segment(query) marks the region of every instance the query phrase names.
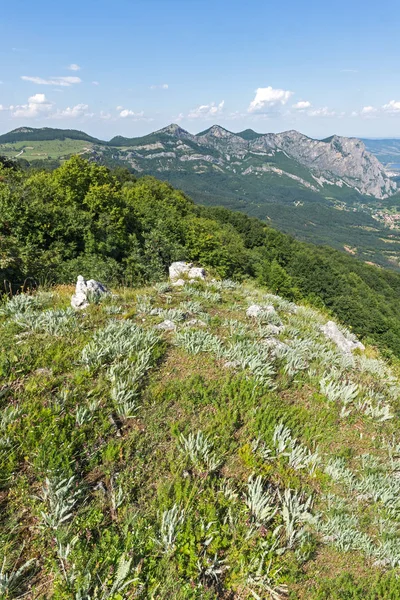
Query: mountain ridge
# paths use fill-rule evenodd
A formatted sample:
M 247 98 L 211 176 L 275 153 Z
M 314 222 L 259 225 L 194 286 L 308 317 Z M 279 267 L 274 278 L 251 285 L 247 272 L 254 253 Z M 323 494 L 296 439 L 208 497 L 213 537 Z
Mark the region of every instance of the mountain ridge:
M 124 167 L 139 176 L 150 175 L 163 179 L 191 196 L 199 204 L 231 208 L 259 218 L 302 240 L 318 244 L 327 244 L 342 251 L 354 253 L 363 260 L 395 269 L 400 268 L 398 217 L 400 213 L 400 194 L 396 194 L 396 182 L 386 173 L 385 168 L 366 148 L 363 141 L 334 135 L 322 140 L 316 140 L 294 130 L 279 133 L 259 134 L 251 130 L 234 133 L 216 124 L 196 135 L 173 123 L 148 135 L 132 138 L 117 136 L 108 141 L 101 141 L 76 130 L 20 128 L 0 137 L 0 155 L 21 161 L 24 166 L 53 168 L 73 155 L 80 154 L 99 164 L 111 167 Z
M 172 140 L 189 141 L 199 149 L 209 147 L 219 153 L 218 160 L 214 161 L 215 168 L 230 169 L 231 156 L 242 162 L 255 153 L 265 161 L 260 165 L 248 165 L 242 170 L 247 174 L 261 173 L 272 170 L 269 158 L 281 152 L 309 171 L 311 176 L 307 184 L 302 183 L 304 178 L 300 177 L 299 183 L 311 189 L 329 185 L 348 186 L 363 194 L 381 199 L 387 198 L 397 191 L 397 185 L 386 174 L 383 166 L 375 156 L 368 151 L 361 140 L 336 135 L 320 140 L 313 139 L 295 130 L 290 130 L 278 133 L 259 134 L 251 130 L 235 133 L 215 124 L 209 128 L 196 134 L 192 134 L 177 124 L 173 123 L 145 136 L 129 138 L 119 135 L 112 138 L 107 142 L 97 139 L 81 131 L 46 128 L 37 129 L 22 127 L 0 136 L 0 144 L 14 143 L 20 141 L 39 141 L 57 139 L 61 140 L 70 139 L 86 141 L 103 148 L 114 147 L 126 148 L 156 143 L 161 144 Z M 185 158 L 182 159 L 182 143 L 178 159 L 209 163 L 208 152 L 203 156 L 193 156 L 194 148 L 185 148 Z M 132 161 L 122 152 L 120 159 L 126 161 L 139 171 L 144 169 L 136 161 Z M 159 147 L 170 154 L 151 158 L 176 158 L 176 149 Z M 272 169 L 278 168 L 280 177 L 288 173 L 278 165 L 272 165 Z M 292 177 L 297 175 L 294 167 L 289 172 Z M 163 165 L 162 170 L 169 170 L 168 165 Z

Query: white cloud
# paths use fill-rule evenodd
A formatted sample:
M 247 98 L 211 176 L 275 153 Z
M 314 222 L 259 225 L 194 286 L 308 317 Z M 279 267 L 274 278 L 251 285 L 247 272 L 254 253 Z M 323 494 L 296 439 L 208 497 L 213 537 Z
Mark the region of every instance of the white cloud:
M 376 117 L 379 111 L 376 107 L 372 106 L 366 106 L 362 108 L 360 112 L 360 116 L 368 118 L 375 117 Z
M 80 103 L 72 107 L 68 107 L 64 109 L 60 109 L 55 112 L 51 117 L 55 119 L 74 119 L 79 118 L 84 116 L 86 117 L 95 116 L 87 112 L 89 107 L 87 104 Z
M 92 85 L 98 86 L 99 84 L 99 82 L 97 81 L 92 81 Z
M 394 114 L 400 113 L 400 101 L 391 100 L 386 104 L 382 106 L 383 110 L 389 113 Z
M 34 83 L 38 85 L 58 85 L 64 87 L 68 87 L 75 84 L 81 83 L 82 80 L 78 77 L 73 76 L 59 77 L 54 77 L 46 79 L 40 77 L 26 76 L 21 76 L 21 80 L 28 81 Z
M 205 105 L 201 105 L 196 108 L 191 110 L 188 115 L 188 119 L 194 119 L 201 118 L 206 119 L 213 118 L 221 114 L 223 110 L 224 106 L 224 100 L 217 104 L 215 102 Z
M 291 91 L 280 89 L 275 89 L 270 86 L 263 88 L 257 88 L 254 100 L 250 104 L 247 111 L 251 113 L 260 112 L 266 112 L 272 108 L 285 105 L 293 94 Z
M 69 70 L 74 71 L 78 71 L 82 68 L 77 64 L 73 63 L 71 64 L 66 68 Z
M 116 110 L 119 111 L 123 110 L 123 106 L 118 106 L 117 105 Z
M 34 118 L 39 116 L 48 115 L 53 107 L 52 103 L 46 99 L 45 95 L 38 93 L 28 98 L 27 104 L 22 105 L 10 106 L 10 110 L 13 117 L 26 118 Z
M 313 110 L 309 111 L 308 115 L 312 117 L 331 117 L 338 116 L 336 112 L 331 110 L 327 107 L 323 107 Z
M 122 118 L 131 118 L 135 120 L 138 120 L 144 118 L 144 113 L 143 111 L 136 113 L 133 111 L 128 109 L 124 109 L 120 111 L 119 116 Z M 122 107 L 118 107 L 117 111 L 118 110 Z
M 307 101 L 300 101 L 292 105 L 292 109 L 293 108 L 297 110 L 305 110 L 312 107 L 311 102 Z
M 100 119 L 104 120 L 108 120 L 112 119 L 112 114 L 104 111 L 100 111 Z
M 159 89 L 166 90 L 169 88 L 169 85 L 166 83 L 162 84 L 156 85 L 151 85 L 150 88 L 151 90 L 155 90 Z

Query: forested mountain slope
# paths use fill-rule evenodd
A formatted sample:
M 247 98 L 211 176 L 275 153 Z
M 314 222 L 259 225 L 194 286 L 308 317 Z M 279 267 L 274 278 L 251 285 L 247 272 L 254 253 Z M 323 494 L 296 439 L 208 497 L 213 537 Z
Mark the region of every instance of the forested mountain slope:
M 3 168 L 0 183 L 0 280 L 9 282 L 14 289 L 29 277 L 41 282 L 73 282 L 78 274 L 99 279 L 111 284 L 142 284 L 163 279 L 171 262 L 182 259 L 199 262 L 221 277 L 256 278 L 275 292 L 297 300 L 304 298 L 329 309 L 358 334 L 400 355 L 400 317 L 399 313 L 400 277 L 397 273 L 364 264 L 352 257 L 328 248 L 305 244 L 279 232 L 259 221 L 224 209 L 197 206 L 181 192 L 162 182 L 146 177 L 137 179 L 125 171 L 118 170 L 114 172 L 75 156 L 53 172 L 37 172 L 30 174 Z
M 84 155 L 92 161 L 112 167 L 123 166 L 140 176 L 149 174 L 170 182 L 187 193 L 198 203 L 213 206 L 223 206 L 255 216 L 302 240 L 320 244 L 326 244 L 354 255 L 365 261 L 400 270 L 400 231 L 399 227 L 400 199 L 394 179 L 388 176 L 383 166 L 365 147 L 359 140 L 334 136 L 323 141 L 311 139 L 295 131 L 278 134 L 260 134 L 250 130 L 235 134 L 216 125 L 194 136 L 177 125 L 171 125 L 141 138 L 114 137 L 110 142 L 100 141 L 82 132 L 69 130 L 21 128 L 0 137 L 0 153 L 15 159 L 26 168 L 54 168 L 74 154 Z

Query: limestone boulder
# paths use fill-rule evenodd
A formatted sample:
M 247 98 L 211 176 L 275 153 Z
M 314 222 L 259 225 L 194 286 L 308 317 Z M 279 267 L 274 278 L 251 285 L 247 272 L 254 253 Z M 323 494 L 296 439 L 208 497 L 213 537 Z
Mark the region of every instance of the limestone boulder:
M 71 299 L 71 305 L 74 309 L 79 310 L 87 308 L 92 300 L 108 293 L 107 288 L 103 284 L 92 279 L 86 281 L 83 276 L 78 275 L 75 292 Z
M 183 278 L 192 279 L 196 280 L 197 279 L 205 280 L 206 276 L 206 273 L 204 269 L 200 267 L 194 267 L 192 263 L 188 263 L 183 261 L 178 261 L 171 264 L 169 268 L 169 277 L 172 282 L 179 281 Z
M 350 353 L 356 349 L 365 350 L 365 346 L 361 342 L 356 339 L 351 339 L 345 336 L 343 332 L 339 329 L 336 323 L 332 321 L 328 321 L 326 324 L 321 327 L 321 329 L 325 336 L 333 341 L 343 353 Z

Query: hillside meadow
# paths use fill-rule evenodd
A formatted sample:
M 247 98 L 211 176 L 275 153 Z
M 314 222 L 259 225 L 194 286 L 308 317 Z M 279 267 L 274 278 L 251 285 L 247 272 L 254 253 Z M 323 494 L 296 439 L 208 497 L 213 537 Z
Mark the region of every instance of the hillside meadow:
M 174 287 L 166 281 L 142 288 L 117 288 L 77 312 L 70 308 L 71 286 L 57 286 L 28 295 L 18 294 L 0 306 L 0 332 L 3 350 L 0 366 L 0 560 L 0 592 L 2 598 L 108 599 L 149 598 L 211 599 L 230 598 L 395 600 L 400 594 L 399 503 L 399 384 L 397 364 L 389 365 L 374 347 L 344 353 L 321 331 L 329 314 L 287 300 L 261 287 L 217 279 Z M 351 333 L 340 325 L 343 336 L 354 339 Z

